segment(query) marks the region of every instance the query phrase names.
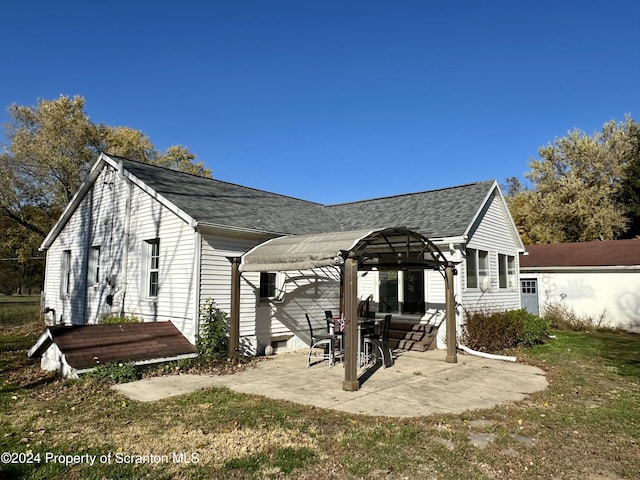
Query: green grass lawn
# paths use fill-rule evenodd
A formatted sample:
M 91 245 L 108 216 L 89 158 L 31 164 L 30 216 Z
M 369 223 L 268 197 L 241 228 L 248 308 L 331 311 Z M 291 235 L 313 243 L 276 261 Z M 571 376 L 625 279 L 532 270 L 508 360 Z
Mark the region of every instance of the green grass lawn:
M 225 389 L 210 389 L 149 404 L 130 401 L 94 380 L 64 381 L 40 371 L 38 363 L 26 358 L 26 349 L 40 333 L 40 323 L 0 324 L 0 451 L 10 453 L 0 465 L 0 478 L 53 478 L 66 479 L 141 478 L 180 479 L 203 478 L 277 479 L 281 478 L 446 479 L 565 479 L 606 480 L 640 478 L 640 336 L 607 332 L 556 332 L 557 339 L 517 355 L 546 371 L 550 387 L 521 401 L 486 410 L 470 411 L 460 415 L 436 415 L 411 419 L 357 416 L 241 394 Z M 492 434 L 494 440 L 482 449 L 472 445 L 470 433 Z

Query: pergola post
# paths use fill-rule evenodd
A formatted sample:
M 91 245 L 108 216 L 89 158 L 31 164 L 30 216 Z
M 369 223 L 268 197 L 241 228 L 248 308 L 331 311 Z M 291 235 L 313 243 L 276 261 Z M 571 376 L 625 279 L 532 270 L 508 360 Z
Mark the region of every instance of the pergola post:
M 240 273 L 239 269 L 241 258 L 239 257 L 227 257 L 231 263 L 231 278 L 230 321 L 229 344 L 229 359 L 233 362 L 239 361 L 239 334 L 240 330 L 239 326 L 240 320 Z
M 350 391 L 357 391 L 360 387 L 359 381 L 357 377 L 358 323 L 357 287 L 358 279 L 358 260 L 350 253 L 346 259 L 343 267 L 344 299 L 344 316 L 347 321 L 344 339 L 345 343 L 344 364 L 344 369 L 345 375 L 343 383 L 343 390 Z
M 446 310 L 445 314 L 446 322 L 446 348 L 447 346 L 446 362 L 451 363 L 457 363 L 457 332 L 455 308 L 454 283 L 454 268 L 452 262 L 447 262 L 445 269 L 445 291 L 446 295 L 445 306 Z

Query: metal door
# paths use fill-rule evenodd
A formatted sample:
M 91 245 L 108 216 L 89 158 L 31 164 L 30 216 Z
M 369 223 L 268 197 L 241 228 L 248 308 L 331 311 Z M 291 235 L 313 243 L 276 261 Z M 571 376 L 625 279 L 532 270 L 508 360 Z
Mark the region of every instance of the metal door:
M 536 315 L 539 315 L 539 304 L 537 283 L 537 279 L 521 279 L 521 303 L 523 308 L 527 310 L 527 311 Z

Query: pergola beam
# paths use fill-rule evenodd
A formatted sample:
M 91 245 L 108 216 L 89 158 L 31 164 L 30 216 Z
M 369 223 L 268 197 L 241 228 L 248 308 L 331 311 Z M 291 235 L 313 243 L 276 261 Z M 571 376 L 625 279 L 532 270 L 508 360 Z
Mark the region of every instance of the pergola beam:
M 358 316 L 357 286 L 358 282 L 358 261 L 356 257 L 350 254 L 345 260 L 343 268 L 344 298 L 344 315 L 347 320 L 344 338 L 345 343 L 344 362 L 344 369 L 345 375 L 343 383 L 343 389 L 347 391 L 355 391 L 359 390 L 360 386 L 357 376 L 358 358 L 357 359 L 358 324 L 357 320 Z
M 230 314 L 229 349 L 228 357 L 232 362 L 237 363 L 240 359 L 239 338 L 240 334 L 240 279 L 241 275 L 239 269 L 241 257 L 227 257 L 231 264 L 231 277 Z
M 445 301 L 446 337 L 446 348 L 447 346 L 446 362 L 451 363 L 457 363 L 457 333 L 455 309 L 454 275 L 454 267 L 452 262 L 448 262 L 445 268 L 445 292 L 446 296 Z

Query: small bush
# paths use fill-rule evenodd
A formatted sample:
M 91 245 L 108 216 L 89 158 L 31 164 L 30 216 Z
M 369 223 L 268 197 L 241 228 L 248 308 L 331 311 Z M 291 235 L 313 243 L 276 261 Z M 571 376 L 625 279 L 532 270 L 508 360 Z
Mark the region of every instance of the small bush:
M 508 317 L 513 319 L 513 321 L 521 324 L 520 338 L 518 339 L 517 346 L 528 347 L 541 343 L 547 338 L 550 333 L 550 325 L 546 320 L 523 309 L 506 311 L 505 313 Z
M 139 374 L 135 365 L 133 362 L 108 362 L 108 363 L 97 365 L 92 371 L 87 374 L 88 378 L 93 378 L 106 383 L 125 383 L 139 379 Z
M 102 317 L 99 323 L 102 324 L 115 324 L 136 323 L 141 323 L 142 319 L 136 315 L 122 316 L 115 314 L 110 314 Z
M 551 332 L 547 321 L 522 309 L 499 312 L 486 312 L 482 311 L 466 312 L 467 324 L 461 342 L 473 350 L 488 352 L 494 352 L 515 347 L 526 347 L 543 342 L 545 337 Z
M 200 331 L 197 337 L 196 343 L 200 356 L 206 359 L 221 359 L 228 357 L 229 340 L 228 336 L 229 324 L 229 319 L 227 313 L 219 309 L 213 299 L 208 298 L 200 310 Z

